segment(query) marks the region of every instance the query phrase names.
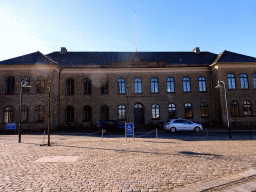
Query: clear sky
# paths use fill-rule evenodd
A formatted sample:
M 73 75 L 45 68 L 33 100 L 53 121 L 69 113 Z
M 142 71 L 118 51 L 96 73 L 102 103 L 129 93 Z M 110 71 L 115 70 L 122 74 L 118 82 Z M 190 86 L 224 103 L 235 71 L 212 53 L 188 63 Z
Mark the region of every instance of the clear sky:
M 200 51 L 208 51 L 218 54 L 226 50 L 250 56 L 256 57 L 256 1 L 244 0 L 128 0 L 0 0 L 0 35 L 1 39 L 0 44 L 0 61 L 27 54 L 38 51 L 47 54 L 54 51 L 60 51 L 60 47 L 66 47 L 68 51 L 135 51 L 134 20 L 134 11 L 135 9 L 137 51 L 191 51 L 196 47 L 200 47 Z

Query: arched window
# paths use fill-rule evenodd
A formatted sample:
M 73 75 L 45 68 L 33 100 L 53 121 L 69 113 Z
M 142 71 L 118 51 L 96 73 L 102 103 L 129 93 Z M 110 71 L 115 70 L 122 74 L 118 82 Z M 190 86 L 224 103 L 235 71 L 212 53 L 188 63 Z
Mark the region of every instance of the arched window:
M 192 105 L 190 103 L 186 103 L 185 106 L 185 118 L 192 118 L 193 116 L 192 109 Z
M 69 95 L 73 95 L 74 93 L 74 80 L 70 78 L 71 79 L 67 79 L 66 84 L 66 94 Z
M 256 88 L 256 73 L 254 74 L 253 75 L 253 84 L 255 90 Z
M 125 120 L 126 118 L 126 109 L 124 105 L 120 105 L 118 108 L 118 119 L 121 120 Z
M 27 106 L 23 105 L 22 107 L 22 111 L 21 115 L 22 113 L 21 118 L 21 122 L 28 122 L 29 120 L 29 108 Z
M 5 94 L 14 94 L 15 81 L 14 77 L 10 76 L 6 78 L 5 90 Z
M 37 107 L 36 105 L 35 112 L 35 122 L 44 122 L 44 110 L 42 105 L 38 105 Z
M 159 106 L 160 105 L 154 104 L 152 106 L 152 119 L 160 119 L 160 115 Z
M 209 116 L 208 105 L 209 104 L 202 102 L 204 103 L 201 103 L 200 107 L 201 113 L 201 117 L 204 118 Z
M 248 79 L 247 75 L 243 73 L 243 74 L 240 75 L 241 89 L 248 89 Z
M 142 105 L 137 103 L 138 104 L 135 104 L 134 108 L 139 109 L 143 108 Z
M 73 122 L 74 120 L 74 107 L 72 106 L 67 106 L 66 110 L 65 111 L 65 121 L 69 122 Z
M 228 89 L 236 89 L 235 78 L 234 74 L 229 74 L 228 77 Z
M 167 79 L 167 93 L 170 93 L 175 92 L 175 88 L 174 79 L 170 77 Z
M 245 100 L 243 104 L 244 115 L 247 116 L 252 116 L 252 107 L 250 101 Z
M 239 116 L 239 112 L 238 103 L 235 101 L 231 101 L 230 106 L 231 116 L 234 117 L 238 117 Z
M 107 105 L 103 105 L 101 108 L 101 118 L 104 120 L 108 120 L 109 118 L 109 107 Z
M 44 77 L 40 76 L 39 76 L 36 81 L 36 93 L 44 93 L 45 91 L 45 81 Z
M 170 104 L 168 107 L 168 118 L 171 119 L 175 119 L 176 117 L 176 108 L 175 104 Z
M 206 79 L 203 77 L 199 77 L 199 91 L 202 92 L 206 92 Z
M 134 92 L 137 93 L 142 93 L 142 83 L 141 79 L 137 78 L 136 78 L 134 82 Z
M 30 80 L 29 77 L 25 76 L 24 76 L 21 81 L 21 82 L 24 81 L 24 83 L 29 84 L 30 84 Z M 29 89 L 30 91 L 29 87 L 22 87 L 22 93 L 29 93 Z
M 183 91 L 186 92 L 191 92 L 190 85 L 190 79 L 188 77 L 184 77 L 183 80 Z
M 101 91 L 100 89 L 101 93 L 102 94 L 108 94 L 109 92 L 108 83 L 108 79 L 105 78 L 101 80 Z
M 83 121 L 86 122 L 91 122 L 92 120 L 92 110 L 90 106 L 86 105 L 85 107 L 84 105 L 83 112 Z
M 125 80 L 123 79 L 118 79 L 118 93 L 121 94 L 125 94 Z
M 9 106 L 10 107 L 5 107 L 4 112 L 4 123 L 12 123 L 14 118 L 14 113 L 13 108 Z
M 84 91 L 83 89 L 84 93 L 84 94 L 89 95 L 91 94 L 91 88 L 92 88 L 91 84 L 91 80 L 88 78 L 87 77 L 84 81 L 83 86 Z
M 156 78 L 152 78 L 151 81 L 151 93 L 158 93 L 158 88 L 159 90 L 158 85 L 158 80 Z

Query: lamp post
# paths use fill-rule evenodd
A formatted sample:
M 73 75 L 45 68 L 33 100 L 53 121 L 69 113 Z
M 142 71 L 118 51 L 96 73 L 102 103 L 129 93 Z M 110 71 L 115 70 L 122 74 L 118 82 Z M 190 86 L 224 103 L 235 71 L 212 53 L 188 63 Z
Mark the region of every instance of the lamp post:
M 225 97 L 226 109 L 227 115 L 226 113 L 227 117 L 227 121 L 229 132 L 229 139 L 233 138 L 231 136 L 231 131 L 229 119 L 228 107 L 227 100 L 226 90 L 225 83 L 222 81 L 218 81 L 217 86 L 214 88 L 218 88 L 222 87 L 221 84 L 222 82 L 224 89 Z
M 18 133 L 19 137 L 19 143 L 21 143 L 21 126 L 22 112 L 22 88 L 25 87 L 32 87 L 28 82 L 26 79 L 24 79 L 21 81 L 20 92 L 20 110 L 19 125 Z

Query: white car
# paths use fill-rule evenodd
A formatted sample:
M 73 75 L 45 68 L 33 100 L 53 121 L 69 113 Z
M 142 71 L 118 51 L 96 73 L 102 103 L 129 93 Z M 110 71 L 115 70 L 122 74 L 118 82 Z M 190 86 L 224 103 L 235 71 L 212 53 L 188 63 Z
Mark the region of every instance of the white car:
M 192 131 L 199 132 L 203 130 L 203 129 L 202 125 L 201 125 L 197 123 L 192 122 L 185 119 L 173 119 L 169 121 L 164 125 L 163 129 L 169 131 L 173 132 L 180 131 Z

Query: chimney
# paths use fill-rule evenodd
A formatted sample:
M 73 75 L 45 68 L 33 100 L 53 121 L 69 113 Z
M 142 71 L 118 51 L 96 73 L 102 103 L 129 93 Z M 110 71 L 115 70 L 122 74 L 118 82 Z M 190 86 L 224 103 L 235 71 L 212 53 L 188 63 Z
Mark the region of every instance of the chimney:
M 200 54 L 200 49 L 201 48 L 197 47 L 193 49 L 193 52 L 197 54 Z
M 65 47 L 61 47 L 61 54 L 66 54 L 67 53 L 67 49 Z

